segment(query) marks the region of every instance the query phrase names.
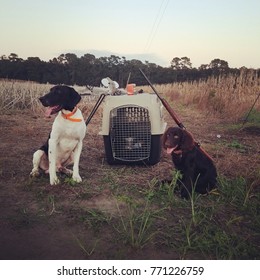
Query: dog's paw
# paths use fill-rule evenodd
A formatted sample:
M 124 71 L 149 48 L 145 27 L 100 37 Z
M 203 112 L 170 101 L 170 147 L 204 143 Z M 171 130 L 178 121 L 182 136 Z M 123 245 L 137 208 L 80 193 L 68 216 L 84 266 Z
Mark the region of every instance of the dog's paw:
M 50 185 L 58 185 L 60 182 L 58 178 L 56 177 L 52 177 L 54 178 L 50 178 Z
M 73 175 L 72 178 L 75 182 L 79 183 L 82 182 L 82 177 L 81 179 L 80 175 Z
M 30 174 L 30 177 L 34 178 L 35 177 L 39 177 L 40 175 L 40 173 L 38 169 L 33 169 Z
M 181 198 L 188 200 L 190 197 L 191 196 L 190 192 L 189 192 L 184 188 L 182 188 L 181 191 Z
M 67 175 L 68 176 L 72 176 L 73 172 L 73 171 L 64 167 L 60 167 L 58 170 L 58 171 Z

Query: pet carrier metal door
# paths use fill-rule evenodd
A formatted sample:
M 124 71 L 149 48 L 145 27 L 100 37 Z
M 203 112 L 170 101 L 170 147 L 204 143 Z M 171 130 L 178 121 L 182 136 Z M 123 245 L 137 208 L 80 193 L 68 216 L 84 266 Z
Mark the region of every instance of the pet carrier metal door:
M 149 111 L 145 108 L 138 106 L 132 105 L 128 106 L 115 107 L 110 113 L 110 138 L 113 157 L 114 159 L 122 161 L 127 161 L 131 162 L 142 161 L 149 158 L 150 154 L 151 146 L 151 125 L 149 115 Z

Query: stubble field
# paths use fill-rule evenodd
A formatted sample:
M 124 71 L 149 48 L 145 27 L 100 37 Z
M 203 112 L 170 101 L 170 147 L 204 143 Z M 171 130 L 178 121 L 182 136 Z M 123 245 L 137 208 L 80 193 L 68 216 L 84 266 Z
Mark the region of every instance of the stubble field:
M 196 195 L 188 202 L 175 193 L 174 169 L 169 156 L 162 152 L 160 163 L 153 166 L 129 166 L 125 165 L 111 166 L 106 163 L 102 136 L 98 135 L 102 116 L 102 105 L 88 126 L 80 162 L 80 173 L 83 179 L 82 184 L 75 184 L 69 177 L 61 176 L 61 184 L 57 186 L 50 186 L 48 176 L 33 179 L 29 177 L 32 166 L 32 154 L 47 138 L 54 119 L 45 119 L 37 98 L 52 86 L 27 83 L 1 81 L 0 158 L 0 259 L 233 259 L 260 259 L 260 136 L 258 102 L 244 128 L 237 112 L 232 116 L 204 106 L 205 100 L 197 94 L 197 99 L 192 102 L 183 96 L 183 91 L 170 85 L 160 90 L 173 107 L 187 128 L 214 159 L 219 174 L 218 190 L 207 196 Z M 80 106 L 86 119 L 95 103 L 95 99 L 84 96 Z M 249 109 L 256 94 L 243 102 L 244 113 Z M 213 105 L 213 99 L 218 97 L 218 89 L 212 89 L 207 99 Z M 175 125 L 166 111 L 164 113 L 168 126 Z M 172 179 L 172 183 L 168 184 L 162 181 Z

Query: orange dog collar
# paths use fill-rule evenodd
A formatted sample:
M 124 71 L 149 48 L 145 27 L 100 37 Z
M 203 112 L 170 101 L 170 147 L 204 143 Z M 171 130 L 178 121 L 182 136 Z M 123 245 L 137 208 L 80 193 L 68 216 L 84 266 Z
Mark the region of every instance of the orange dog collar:
M 78 108 L 76 107 L 74 107 L 73 111 L 67 114 L 66 114 L 62 112 L 62 116 L 63 118 L 73 122 L 80 122 L 83 120 L 79 118 L 72 118 L 73 114 L 74 115 Z

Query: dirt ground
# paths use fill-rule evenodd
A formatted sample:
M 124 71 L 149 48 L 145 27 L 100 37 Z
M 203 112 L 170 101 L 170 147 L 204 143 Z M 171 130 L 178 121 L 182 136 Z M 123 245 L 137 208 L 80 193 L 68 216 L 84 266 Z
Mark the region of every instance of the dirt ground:
M 80 173 L 83 179 L 83 184 L 73 185 L 63 177 L 63 183 L 57 186 L 49 186 L 48 175 L 35 179 L 29 178 L 32 165 L 32 154 L 47 138 L 50 131 L 53 119 L 46 119 L 40 114 L 33 113 L 29 111 L 16 111 L 16 112 L 1 114 L 0 121 L 0 246 L 0 259 L 138 259 L 178 259 L 179 255 L 172 250 L 165 248 L 160 248 L 148 246 L 139 250 L 125 244 L 124 240 L 115 239 L 116 227 L 111 226 L 113 219 L 125 207 L 115 200 L 115 194 L 119 185 L 127 192 L 126 186 L 131 182 L 136 188 L 135 193 L 142 192 L 152 178 L 164 179 L 170 176 L 172 168 L 171 159 L 163 152 L 161 162 L 154 166 L 146 167 L 111 166 L 106 163 L 102 137 L 98 135 L 100 120 L 96 118 L 89 124 L 80 163 Z M 223 120 L 205 115 L 201 112 L 189 109 L 182 109 L 178 112 L 188 130 L 192 132 L 196 140 L 200 141 L 205 149 L 213 156 L 219 173 L 225 176 L 233 177 L 243 174 L 249 176 L 260 167 L 260 134 L 258 129 L 227 131 Z M 237 143 L 241 143 L 241 148 L 228 146 L 224 143 Z M 166 113 L 168 125 L 174 124 Z M 86 117 L 88 112 L 84 111 Z M 102 216 L 105 211 L 106 215 Z

